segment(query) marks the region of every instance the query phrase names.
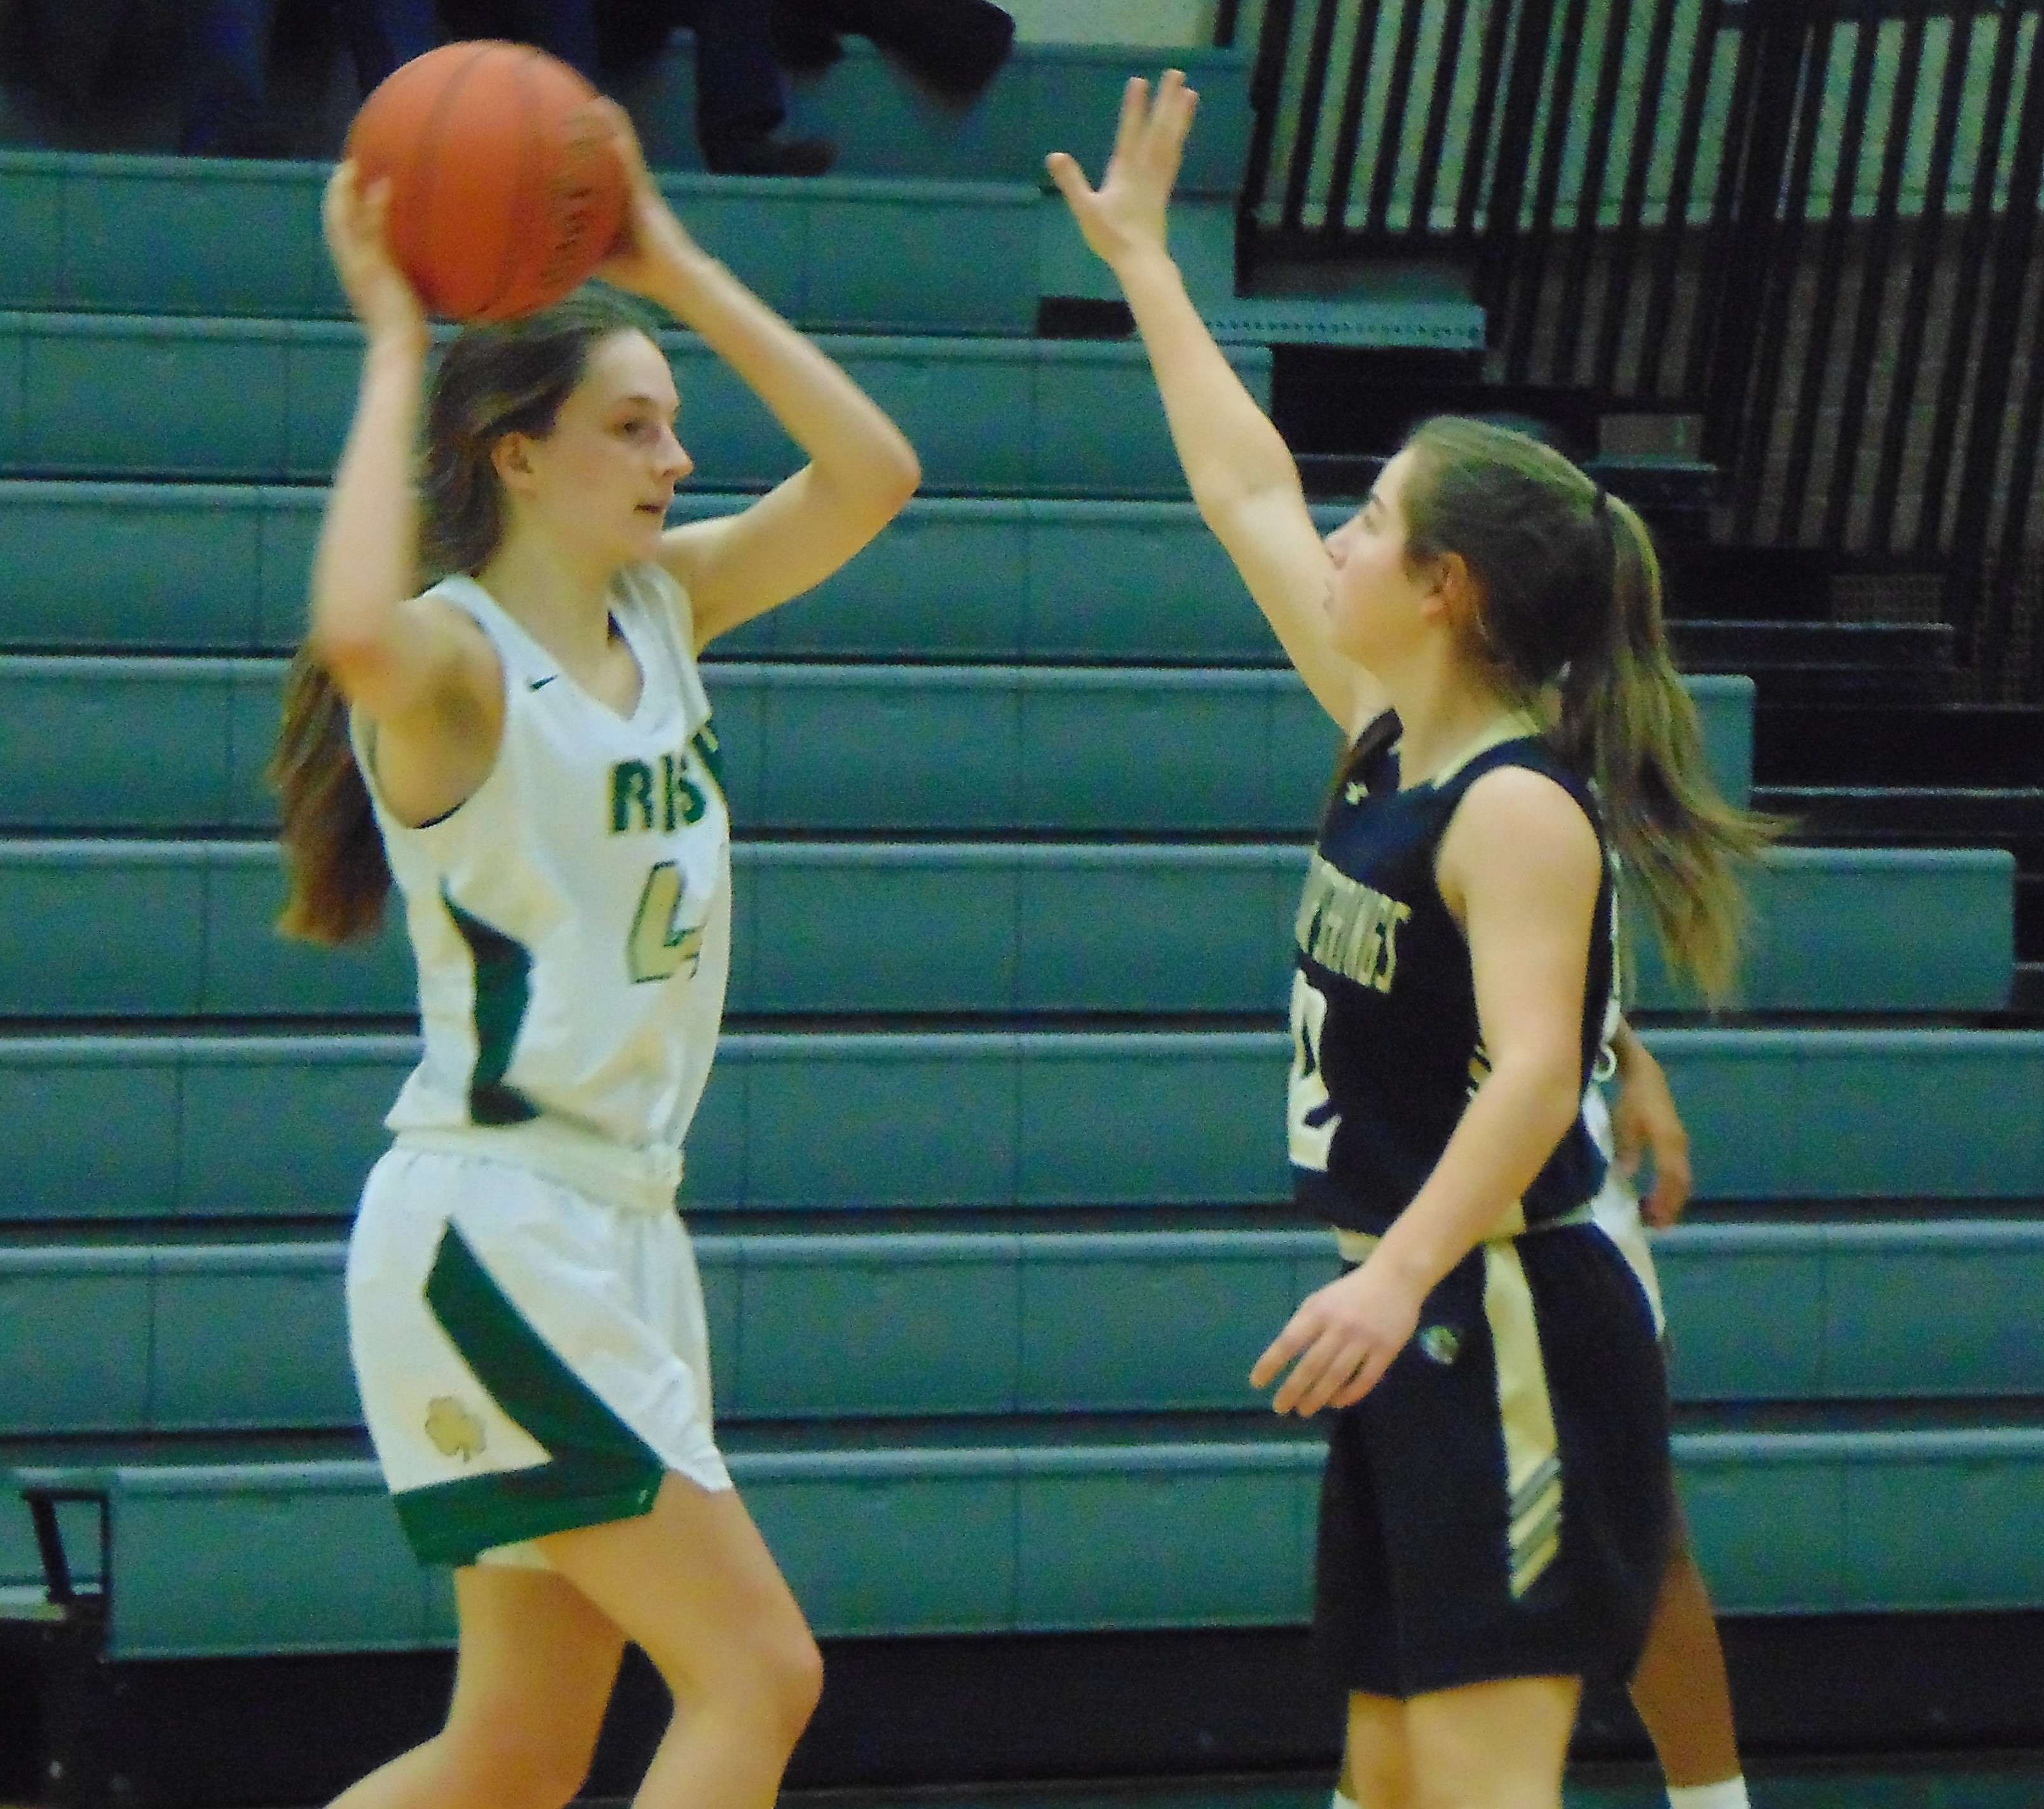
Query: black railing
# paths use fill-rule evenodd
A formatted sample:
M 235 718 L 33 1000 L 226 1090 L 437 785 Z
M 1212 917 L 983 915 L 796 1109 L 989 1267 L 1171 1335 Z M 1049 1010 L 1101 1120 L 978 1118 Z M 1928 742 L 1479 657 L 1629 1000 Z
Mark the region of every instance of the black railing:
M 1264 0 L 1254 85 L 1258 110 L 1244 207 L 1249 259 L 1393 255 L 1456 263 L 1489 314 L 1489 372 L 1501 381 L 1591 390 L 1616 408 L 1663 408 L 1700 417 L 1705 450 L 1725 472 L 1721 530 L 1730 539 L 1806 545 L 1950 574 L 1953 607 L 1981 661 L 2001 658 L 2002 622 L 1975 598 L 2004 594 L 2038 538 L 2039 436 L 2044 434 L 2044 251 L 2037 228 L 2044 177 L 2044 0 Z

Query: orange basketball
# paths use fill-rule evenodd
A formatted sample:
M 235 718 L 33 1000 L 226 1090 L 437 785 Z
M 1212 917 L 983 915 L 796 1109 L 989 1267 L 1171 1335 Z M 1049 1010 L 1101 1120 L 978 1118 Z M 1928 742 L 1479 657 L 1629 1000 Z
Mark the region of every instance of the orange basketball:
M 613 248 L 623 227 L 628 198 L 625 168 L 594 88 L 575 71 L 540 50 L 509 43 L 466 40 L 440 47 L 395 70 L 366 100 L 352 128 L 347 150 L 366 184 L 384 179 L 392 184 L 388 224 L 393 252 L 431 312 L 460 321 L 509 321 L 547 306 L 577 287 Z

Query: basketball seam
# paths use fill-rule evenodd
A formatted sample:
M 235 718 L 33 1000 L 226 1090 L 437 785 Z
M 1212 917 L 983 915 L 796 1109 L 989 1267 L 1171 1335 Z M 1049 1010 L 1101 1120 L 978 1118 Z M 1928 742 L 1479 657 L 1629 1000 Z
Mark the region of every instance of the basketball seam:
M 497 288 L 482 311 L 485 317 L 493 319 L 517 278 L 519 258 L 524 248 L 517 223 L 533 217 L 532 202 L 545 198 L 533 193 L 537 182 L 536 161 L 542 150 L 540 110 L 533 83 L 521 79 L 518 84 L 519 102 L 527 114 L 524 129 L 519 133 L 520 163 L 516 197 Z M 540 53 L 529 50 L 520 63 L 521 75 L 533 66 Z
M 436 152 L 438 139 L 446 117 L 468 78 L 498 46 L 486 42 L 478 45 L 475 52 L 451 76 L 434 102 L 420 137 L 415 156 L 425 165 L 425 182 L 417 211 L 428 243 L 438 236 L 434 213 L 440 162 Z M 444 307 L 448 298 L 439 298 Z

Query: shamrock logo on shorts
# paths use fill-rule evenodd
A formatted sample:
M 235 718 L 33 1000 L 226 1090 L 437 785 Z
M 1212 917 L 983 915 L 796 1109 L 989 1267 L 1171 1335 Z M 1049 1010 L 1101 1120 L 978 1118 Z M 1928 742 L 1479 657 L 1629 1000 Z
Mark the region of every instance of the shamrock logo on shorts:
M 486 1445 L 486 1430 L 479 1419 L 452 1396 L 436 1396 L 429 1402 L 424 1427 L 430 1442 L 444 1456 L 469 1461 L 482 1453 Z

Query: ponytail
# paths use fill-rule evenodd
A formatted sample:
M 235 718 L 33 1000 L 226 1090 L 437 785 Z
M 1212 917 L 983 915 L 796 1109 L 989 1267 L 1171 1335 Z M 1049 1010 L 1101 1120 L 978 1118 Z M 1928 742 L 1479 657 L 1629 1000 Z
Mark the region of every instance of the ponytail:
M 1566 759 L 1591 778 L 1631 887 L 1673 965 L 1688 972 L 1711 1003 L 1721 1002 L 1732 990 L 1749 914 L 1735 868 L 1754 858 L 1773 837 L 1768 821 L 1728 804 L 1709 779 L 1697 712 L 1671 658 L 1664 628 L 1661 572 L 1647 528 L 1631 506 L 1600 493 L 1594 509 L 1612 543 L 1611 605 L 1588 649 L 1570 662 L 1562 678 L 1555 742 Z
M 446 349 L 430 385 L 421 468 L 420 586 L 481 567 L 493 556 L 505 531 L 504 499 L 492 458 L 497 441 L 513 431 L 541 438 L 551 432 L 563 403 L 581 381 L 593 347 L 616 332 L 651 332 L 647 316 L 620 295 L 597 286 L 581 290 L 551 308 L 501 326 L 464 330 Z M 368 793 L 348 739 L 348 705 L 328 674 L 301 647 L 290 668 L 279 733 L 267 776 L 279 799 L 290 890 L 278 926 L 286 935 L 334 947 L 375 934 L 393 880 Z
M 392 878 L 369 795 L 349 743 L 348 703 L 325 670 L 301 649 L 289 670 L 279 734 L 267 774 L 280 801 L 289 890 L 278 927 L 286 935 L 333 947 L 370 937 L 378 930 Z
M 1473 650 L 1503 691 L 1528 702 L 1558 689 L 1558 720 L 1550 735 L 1559 754 L 1596 789 L 1609 839 L 1672 966 L 1689 974 L 1710 1003 L 1723 1002 L 1733 987 L 1748 914 L 1736 871 L 1775 838 L 1777 824 L 1727 802 L 1710 780 L 1696 711 L 1673 663 L 1666 636 L 1660 569 L 1647 528 L 1631 507 L 1611 497 L 1558 452 L 1520 432 L 1473 420 L 1445 417 L 1427 422 L 1412 436 L 1413 466 L 1404 493 L 1408 559 L 1418 563 L 1454 552 L 1466 563 L 1479 594 Z

